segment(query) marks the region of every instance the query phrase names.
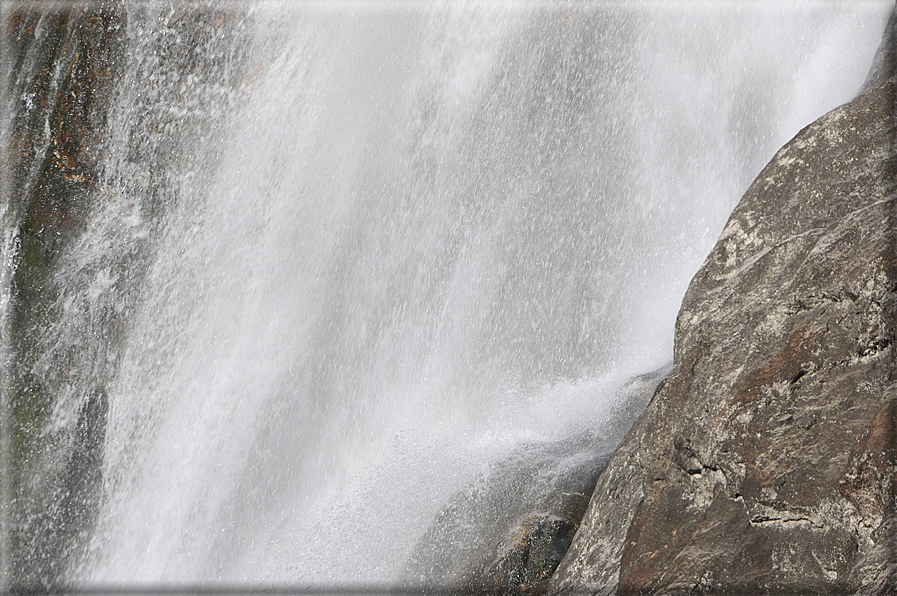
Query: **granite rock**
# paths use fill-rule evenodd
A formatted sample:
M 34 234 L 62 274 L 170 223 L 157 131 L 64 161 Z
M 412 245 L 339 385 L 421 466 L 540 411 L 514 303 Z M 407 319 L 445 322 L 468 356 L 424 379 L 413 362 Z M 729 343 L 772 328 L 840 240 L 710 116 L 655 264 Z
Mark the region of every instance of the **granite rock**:
M 551 584 L 553 593 L 630 594 L 886 594 L 897 593 L 897 481 L 897 378 L 894 346 L 897 329 L 897 78 L 891 78 L 806 127 L 774 157 L 745 194 L 686 294 L 677 320 L 673 372 L 625 439 L 599 479 L 586 516 Z

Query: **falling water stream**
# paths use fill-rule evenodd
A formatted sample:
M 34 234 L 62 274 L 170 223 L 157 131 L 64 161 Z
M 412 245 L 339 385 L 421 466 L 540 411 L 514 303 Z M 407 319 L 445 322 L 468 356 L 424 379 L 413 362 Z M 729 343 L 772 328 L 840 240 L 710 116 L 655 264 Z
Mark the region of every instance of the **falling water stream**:
M 124 76 L 109 116 L 98 197 L 81 237 L 55 273 L 60 317 L 48 333 L 39 367 L 59 367 L 60 346 L 77 346 L 45 432 L 73 425 L 96 387 L 102 386 L 107 404 L 96 521 L 64 577 L 87 584 L 392 585 L 406 579 L 451 582 L 451 575 L 421 568 L 500 531 L 472 512 L 515 507 L 515 498 L 542 499 L 572 465 L 580 474 L 609 453 L 633 419 L 628 387 L 659 380 L 637 376 L 664 368 L 671 359 L 674 321 L 681 297 L 740 196 L 774 151 L 813 119 L 852 97 L 863 82 L 892 2 L 314 2 L 134 2 L 126 5 Z M 102 330 L 114 328 L 120 339 L 110 348 Z

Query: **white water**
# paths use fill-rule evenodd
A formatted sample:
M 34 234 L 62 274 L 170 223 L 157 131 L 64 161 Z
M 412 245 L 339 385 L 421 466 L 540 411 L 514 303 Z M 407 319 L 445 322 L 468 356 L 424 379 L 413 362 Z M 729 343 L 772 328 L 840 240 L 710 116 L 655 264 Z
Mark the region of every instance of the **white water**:
M 456 492 L 489 480 L 495 464 L 522 445 L 553 442 L 587 432 L 612 435 L 615 397 L 630 376 L 657 369 L 671 357 L 673 320 L 684 291 L 736 202 L 756 173 L 798 129 L 856 93 L 871 62 L 890 2 L 840 3 L 574 3 L 561 8 L 533 3 L 267 3 L 222 5 L 243 44 L 224 53 L 211 37 L 204 60 L 221 68 L 212 76 L 173 74 L 156 51 L 177 15 L 167 4 L 134 3 L 129 21 L 130 81 L 115 110 L 103 186 L 110 198 L 96 214 L 69 274 L 90 305 L 101 304 L 125 272 L 105 263 L 148 243 L 155 251 L 128 322 L 127 339 L 106 388 L 109 398 L 100 518 L 83 561 L 73 573 L 79 581 L 94 583 L 221 582 L 317 584 L 394 583 L 418 540 Z M 135 159 L 131 129 L 139 121 L 165 125 L 176 142 L 151 158 Z M 60 406 L 56 424 L 79 411 Z

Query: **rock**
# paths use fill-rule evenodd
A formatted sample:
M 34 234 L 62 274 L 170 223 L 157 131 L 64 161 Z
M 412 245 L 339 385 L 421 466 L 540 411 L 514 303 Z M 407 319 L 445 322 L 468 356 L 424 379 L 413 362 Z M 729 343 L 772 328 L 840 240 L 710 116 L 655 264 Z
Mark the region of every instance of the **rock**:
M 537 514 L 529 517 L 520 524 L 511 529 L 499 546 L 496 559 L 487 567 L 484 578 L 475 587 L 476 593 L 514 595 L 539 592 L 555 570 L 571 544 L 577 522 L 564 517 L 548 514 Z
M 897 329 L 897 78 L 892 78 L 807 126 L 775 156 L 749 189 L 730 218 L 718 242 L 689 287 L 677 321 L 673 372 L 621 445 L 599 479 L 581 528 L 550 584 L 553 593 L 630 594 L 891 594 L 897 592 L 897 481 L 897 373 L 894 359 Z
M 5 228 L 0 250 L 4 263 L 3 378 L 0 400 L 4 413 L 0 444 L 4 459 L 0 514 L 3 542 L 0 552 L 0 593 L 53 592 L 84 554 L 100 504 L 107 401 L 106 383 L 117 376 L 133 311 L 145 297 L 140 288 L 159 247 L 157 240 L 168 219 L 165 211 L 178 203 L 176 189 L 198 162 L 211 170 L 225 130 L 212 120 L 238 99 L 234 90 L 243 83 L 247 23 L 237 9 L 191 3 L 171 10 L 161 26 L 152 13 L 119 0 L 60 2 L 21 0 L 1 3 L 0 79 L 3 83 L 4 110 L 0 110 L 0 194 Z M 98 293 L 96 282 L 102 275 L 110 282 Z M 116 230 L 95 241 L 100 229 Z M 171 105 L 192 106 L 189 110 L 170 110 Z
M 522 445 L 490 468 L 487 478 L 471 479 L 471 484 L 456 494 L 420 539 L 402 573 L 402 587 L 409 590 L 474 592 L 488 594 L 515 594 L 524 586 L 529 586 L 547 579 L 557 566 L 567 549 L 586 509 L 591 492 L 613 449 L 613 444 L 591 435 L 553 443 Z
M 897 74 L 897 6 L 894 7 L 886 25 L 882 40 L 873 59 L 872 65 L 861 90 L 863 92 L 881 84 L 891 77 Z
M 9 250 L 10 296 L 3 333 L 4 381 L 0 396 L 4 413 L 0 450 L 4 455 L 4 479 L 0 520 L 4 538 L 1 561 L 0 593 L 45 592 L 61 580 L 66 566 L 80 555 L 97 514 L 102 483 L 100 467 L 105 436 L 106 392 L 100 383 L 91 383 L 72 401 L 78 404 L 68 424 L 61 424 L 57 396 L 75 394 L 71 371 L 82 357 L 73 342 L 46 334 L 58 322 L 62 292 L 56 276 L 59 264 L 77 245 L 96 195 L 108 114 L 122 73 L 126 16 L 122 3 L 112 0 L 83 3 L 48 3 L 32 1 L 17 2 L 2 14 L 0 79 L 9 100 L 0 118 L 6 133 L 0 189 L 5 211 L 4 223 L 14 228 L 15 239 L 0 250 Z M 95 328 L 80 335 L 103 347 L 89 352 L 96 355 L 112 342 Z M 85 316 L 96 319 L 97 308 Z M 48 345 L 57 352 L 52 359 Z
M 670 372 L 670 365 L 630 379 L 611 396 L 595 396 L 601 399 L 613 398 L 614 404 L 612 419 L 616 424 L 603 427 L 601 433 L 591 432 L 554 442 L 523 444 L 492 465 L 486 478 L 471 479 L 471 484 L 457 493 L 419 540 L 402 572 L 400 588 L 409 592 L 432 593 L 469 593 L 503 595 L 544 593 L 548 580 L 565 553 L 585 512 L 596 481 L 615 447 L 651 398 L 660 380 Z

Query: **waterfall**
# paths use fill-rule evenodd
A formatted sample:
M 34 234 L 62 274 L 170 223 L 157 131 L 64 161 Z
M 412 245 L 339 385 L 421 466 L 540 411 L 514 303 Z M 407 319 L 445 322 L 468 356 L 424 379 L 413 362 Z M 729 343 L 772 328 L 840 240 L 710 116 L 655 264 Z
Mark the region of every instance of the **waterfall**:
M 437 567 L 480 533 L 498 532 L 472 510 L 512 506 L 513 497 L 540 499 L 538 485 L 568 469 L 586 470 L 613 449 L 637 412 L 627 400 L 641 374 L 662 369 L 671 358 L 674 320 L 683 293 L 738 199 L 772 154 L 804 125 L 854 95 L 865 77 L 891 2 L 725 3 L 684 2 L 463 3 L 164 1 L 125 3 L 121 24 L 121 75 L 105 123 L 101 159 L 78 229 L 49 273 L 51 323 L 36 333 L 31 359 L 20 359 L 5 331 L 3 359 L 37 379 L 53 401 L 39 435 L 55 442 L 33 466 L 41 478 L 76 470 L 91 481 L 94 512 L 66 556 L 59 580 L 89 585 L 394 585 L 404 578 L 451 582 L 452 575 L 420 568 L 422 557 Z M 0 305 L 9 321 L 20 213 L 3 205 L 3 292 Z M 87 457 L 78 438 L 97 423 L 103 429 Z M 60 530 L 49 521 L 39 529 L 51 543 Z M 15 133 L 4 119 L 3 140 Z

